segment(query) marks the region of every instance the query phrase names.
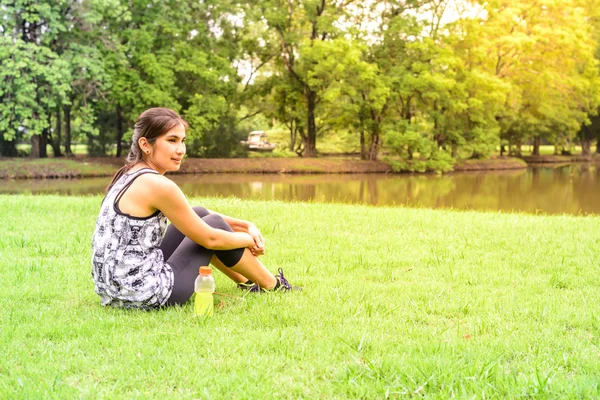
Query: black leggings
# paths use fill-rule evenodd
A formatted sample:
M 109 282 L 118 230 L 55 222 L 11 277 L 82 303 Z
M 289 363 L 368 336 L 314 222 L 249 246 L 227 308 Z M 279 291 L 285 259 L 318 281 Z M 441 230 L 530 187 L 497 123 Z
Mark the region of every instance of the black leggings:
M 172 292 L 165 305 L 170 306 L 187 302 L 194 292 L 194 282 L 199 273 L 199 267 L 209 265 L 211 259 L 214 254 L 226 267 L 234 267 L 243 256 L 244 248 L 229 250 L 214 250 L 208 249 L 196 243 L 181 233 L 172 223 L 167 229 L 160 248 L 166 261 L 172 268 L 174 275 L 174 284 Z M 221 216 L 209 213 L 204 207 L 192 207 L 197 215 L 202 218 L 204 222 L 214 228 L 233 232 L 232 228 L 227 224 Z

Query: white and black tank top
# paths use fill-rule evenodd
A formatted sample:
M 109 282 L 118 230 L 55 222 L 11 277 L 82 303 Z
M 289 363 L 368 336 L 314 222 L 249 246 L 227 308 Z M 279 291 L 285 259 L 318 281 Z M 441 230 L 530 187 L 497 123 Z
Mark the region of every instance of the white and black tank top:
M 96 293 L 100 296 L 102 304 L 116 307 L 150 309 L 162 306 L 170 296 L 173 286 L 173 272 L 169 265 L 165 263 L 162 252 L 159 248 L 167 225 L 167 218 L 159 211 L 147 217 L 134 217 L 119 211 L 119 200 L 137 177 L 147 173 L 158 173 L 151 169 L 141 169 L 124 175 L 112 186 L 102 202 L 101 210 L 97 220 L 92 242 L 93 253 L 92 264 L 92 274 Z

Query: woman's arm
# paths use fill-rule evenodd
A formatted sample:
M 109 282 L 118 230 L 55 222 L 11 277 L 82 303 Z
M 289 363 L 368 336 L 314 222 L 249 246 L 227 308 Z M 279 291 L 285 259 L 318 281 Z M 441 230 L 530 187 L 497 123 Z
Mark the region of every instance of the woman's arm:
M 235 232 L 248 232 L 248 230 L 252 224 L 251 222 L 231 217 L 217 212 L 212 210 L 207 210 L 209 213 L 219 215 L 230 225 Z
M 248 221 L 238 219 L 224 215 L 212 210 L 206 210 L 210 213 L 220 215 L 232 228 L 236 232 L 244 232 L 249 234 L 254 239 L 255 245 L 250 249 L 255 256 L 263 255 L 265 252 L 265 242 L 264 238 L 258 228 L 252 223 Z
M 180 188 L 172 181 L 162 176 L 151 176 L 146 186 L 148 202 L 151 207 L 160 210 L 178 230 L 195 242 L 209 249 L 220 250 L 224 250 L 255 246 L 255 241 L 250 234 L 242 232 L 230 232 L 213 228 L 204 222 L 192 209 Z

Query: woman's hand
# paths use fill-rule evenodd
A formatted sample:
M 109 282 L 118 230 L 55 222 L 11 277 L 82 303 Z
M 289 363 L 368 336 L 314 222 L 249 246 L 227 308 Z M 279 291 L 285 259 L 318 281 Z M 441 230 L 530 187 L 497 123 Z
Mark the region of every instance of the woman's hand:
M 254 242 L 254 246 L 250 247 L 249 249 L 254 256 L 264 255 L 265 251 L 265 242 L 264 238 L 257 227 L 253 224 L 249 222 L 247 233 L 253 238 Z

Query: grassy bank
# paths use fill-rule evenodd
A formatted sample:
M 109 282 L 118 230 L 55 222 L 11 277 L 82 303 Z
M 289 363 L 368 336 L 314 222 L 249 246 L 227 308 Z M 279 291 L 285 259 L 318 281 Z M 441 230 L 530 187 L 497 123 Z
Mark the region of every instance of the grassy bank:
M 541 156 L 550 156 L 554 155 L 555 151 L 555 146 L 551 145 L 540 145 L 539 151 Z M 533 145 L 522 145 L 521 149 L 523 156 L 531 156 L 533 151 Z M 568 150 L 575 156 L 580 156 L 582 153 L 582 148 L 579 144 L 575 146 L 571 146 Z M 596 151 L 596 146 L 591 146 L 591 151 L 593 155 Z
M 155 312 L 126 311 L 102 308 L 93 290 L 90 274 L 90 241 L 101 197 L 0 196 L 3 222 L 0 226 L 0 338 L 4 352 L 0 362 L 0 398 L 311 398 L 488 397 L 597 398 L 600 394 L 600 340 L 598 264 L 599 217 L 541 216 L 318 204 L 240 201 L 233 199 L 196 199 L 191 202 L 257 222 L 267 239 L 267 254 L 262 258 L 272 270 L 282 266 L 291 282 L 305 287 L 300 293 L 242 297 L 233 284 L 217 274 L 216 315 L 207 322 L 192 317 L 192 305 Z
M 73 159 L 59 158 L 29 159 L 31 158 L 0 158 L 0 179 L 48 178 L 61 178 L 84 177 L 107 176 L 113 175 L 118 168 L 112 165 Z
M 558 164 L 562 163 L 583 162 L 593 162 L 597 163 L 600 162 L 600 154 L 594 153 L 590 156 L 573 155 L 571 156 L 555 155 L 523 156 L 523 160 L 528 163 L 535 164 L 552 164 L 550 163 Z
M 527 163 L 521 159 L 505 157 L 492 158 L 494 159 L 482 160 L 475 159 L 469 160 L 460 160 L 454 167 L 454 171 L 458 172 L 467 171 L 503 170 L 516 169 L 523 169 L 527 167 Z
M 180 172 L 184 174 L 203 173 L 275 173 L 298 174 L 344 173 L 388 173 L 392 171 L 391 166 L 385 162 L 377 161 L 365 161 L 354 159 L 326 158 L 260 158 L 214 159 L 187 158 L 182 165 Z M 34 160 L 26 158 L 8 158 L 0 159 L 0 178 L 18 179 L 25 178 L 55 178 L 109 176 L 114 174 L 118 168 L 124 164 L 124 160 L 108 157 L 104 158 L 88 157 L 75 159 L 51 158 Z M 522 160 L 511 158 L 486 160 L 469 160 L 462 162 L 455 167 L 455 171 L 476 170 L 521 169 L 527 166 Z

